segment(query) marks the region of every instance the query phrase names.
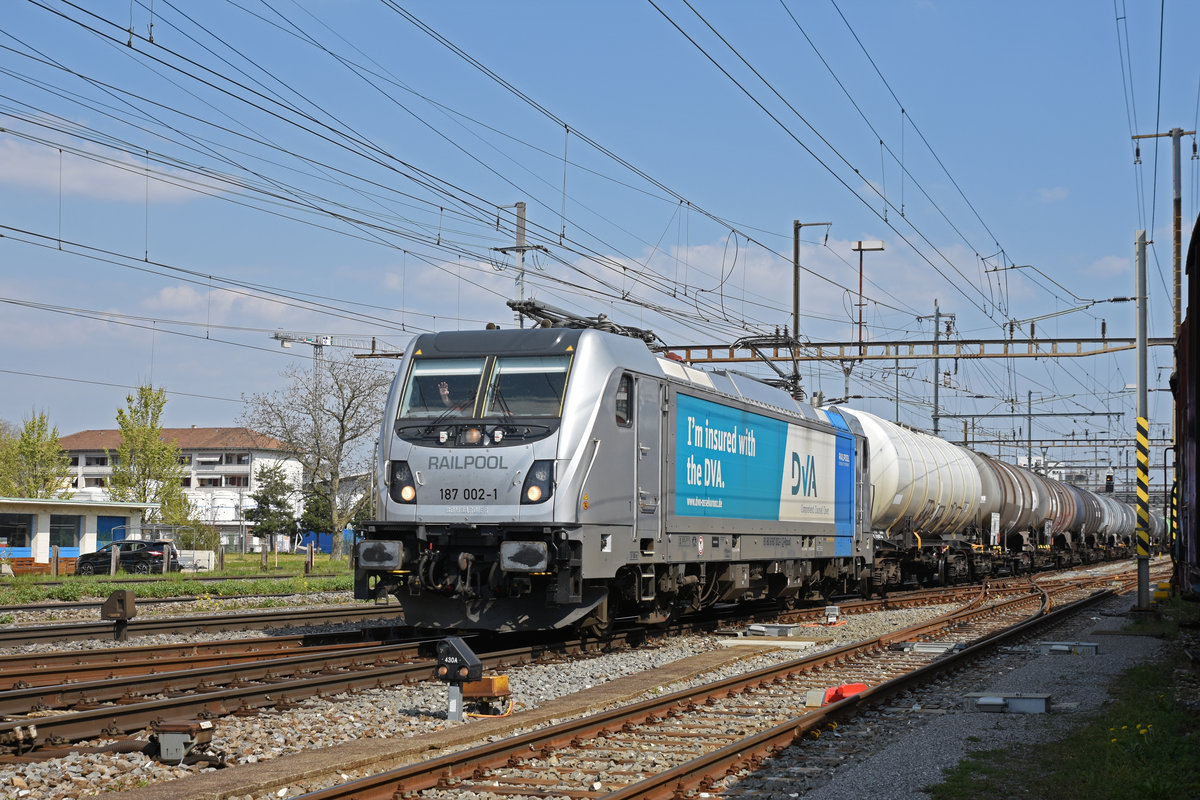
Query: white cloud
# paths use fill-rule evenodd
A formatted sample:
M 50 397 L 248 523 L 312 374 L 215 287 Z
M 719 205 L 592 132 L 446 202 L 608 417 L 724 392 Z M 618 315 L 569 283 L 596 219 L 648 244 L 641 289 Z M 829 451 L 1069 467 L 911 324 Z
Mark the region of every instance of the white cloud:
M 203 321 L 215 324 L 232 324 L 250 327 L 270 327 L 272 323 L 278 323 L 296 315 L 296 311 L 283 304 L 264 297 L 232 291 L 217 287 L 210 288 L 187 285 L 168 286 L 142 301 L 142 306 L 146 311 L 157 314 L 168 314 L 173 318 L 183 319 L 194 322 Z
M 1131 259 L 1117 256 L 1108 256 L 1091 263 L 1085 270 L 1085 274 L 1094 277 L 1132 276 L 1133 267 Z
M 1039 188 L 1037 191 L 1040 202 L 1047 204 L 1056 203 L 1067 198 L 1069 193 L 1067 189 L 1063 187 L 1057 187 L 1053 188 Z
M 147 185 L 144 162 L 140 163 L 124 154 L 104 153 L 104 162 L 64 151 L 61 155 L 57 149 L 27 142 L 16 137 L 4 136 L 0 138 L 0 183 L 48 192 L 113 201 L 136 203 L 147 202 L 147 191 L 151 202 L 181 202 L 196 195 L 190 191 L 152 178 Z M 158 174 L 162 169 L 152 164 L 152 169 Z

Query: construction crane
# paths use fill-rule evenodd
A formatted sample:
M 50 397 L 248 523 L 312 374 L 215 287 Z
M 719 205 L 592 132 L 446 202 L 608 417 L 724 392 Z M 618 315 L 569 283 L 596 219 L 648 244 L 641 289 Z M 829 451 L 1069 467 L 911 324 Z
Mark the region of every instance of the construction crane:
M 314 370 L 320 362 L 324 346 L 341 347 L 370 351 L 365 353 L 355 353 L 354 358 L 400 358 L 404 351 L 386 343 L 378 341 L 376 337 L 356 337 L 284 331 L 272 332 L 271 338 L 280 341 L 282 347 L 289 348 L 294 343 L 308 344 L 313 347 Z

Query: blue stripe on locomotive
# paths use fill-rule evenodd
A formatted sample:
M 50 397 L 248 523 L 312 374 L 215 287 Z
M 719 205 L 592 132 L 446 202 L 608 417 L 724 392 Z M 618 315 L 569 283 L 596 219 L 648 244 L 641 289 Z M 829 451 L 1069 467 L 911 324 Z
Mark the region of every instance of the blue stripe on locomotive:
M 825 524 L 833 522 L 835 541 L 834 556 L 850 556 L 853 552 L 855 471 L 854 438 L 844 420 L 834 412 L 829 415 L 834 429 L 824 432 L 681 393 L 677 395 L 675 484 L 675 515 L 682 516 L 781 521 L 785 504 L 798 502 L 801 490 L 808 501 L 818 505 L 832 499 L 833 509 Z M 802 443 L 832 447 L 832 474 L 818 471 L 812 454 L 789 451 L 789 431 Z M 797 521 L 797 530 L 802 530 L 804 521 Z M 833 486 L 825 485 L 831 477 Z
M 836 556 L 852 556 L 854 534 L 856 473 L 854 438 L 846 422 L 836 410 L 828 410 L 827 416 L 832 425 L 837 428 L 836 441 L 836 451 L 835 484 Z

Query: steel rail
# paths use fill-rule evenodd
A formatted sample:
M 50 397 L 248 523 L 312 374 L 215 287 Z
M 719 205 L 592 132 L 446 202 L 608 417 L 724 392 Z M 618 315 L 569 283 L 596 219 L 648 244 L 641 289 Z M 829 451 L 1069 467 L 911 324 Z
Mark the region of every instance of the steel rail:
M 0 681 L 6 681 L 5 688 L 33 673 L 69 672 L 73 667 L 87 669 L 99 663 L 110 667 L 143 661 L 167 661 L 174 659 L 203 658 L 210 654 L 267 653 L 310 646 L 331 645 L 345 640 L 343 633 L 277 636 L 142 646 L 118 647 L 78 650 L 65 650 L 19 653 L 0 656 Z
M 930 635 L 935 628 L 926 623 L 883 637 L 848 645 L 784 664 L 720 680 L 699 689 L 690 689 L 494 742 L 303 795 L 304 800 L 334 800 L 339 797 L 360 800 L 386 800 L 440 786 L 445 790 L 455 790 L 454 780 L 474 777 L 487 782 L 486 771 L 578 743 L 692 709 L 712 698 L 733 695 L 754 687 L 794 684 L 797 672 L 842 664 L 857 655 L 887 650 L 891 642 Z M 795 717 L 769 730 L 710 752 L 703 760 L 745 761 L 766 742 L 766 746 L 776 748 L 820 724 L 825 715 L 858 705 L 863 696 L 882 695 L 902 685 L 891 679 L 840 703 Z M 615 797 L 673 796 L 696 786 L 692 778 L 682 785 L 683 774 L 708 775 L 710 767 L 685 764 L 668 771 L 662 777 L 647 779 L 610 793 L 573 790 L 566 795 Z M 961 624 L 972 615 L 1011 613 L 1018 605 L 1038 604 L 1034 617 L 1041 616 L 1046 596 L 1027 594 L 969 612 L 956 611 L 939 619 L 945 628 Z M 986 642 L 967 648 L 955 656 L 944 656 L 935 664 L 958 664 L 967 653 L 975 654 L 999 640 L 989 636 Z M 650 783 L 657 780 L 671 787 L 665 794 L 656 794 Z M 508 787 L 504 788 L 524 794 L 539 794 Z M 1093 602 L 1111 593 L 1094 594 Z M 565 794 L 555 788 L 549 794 Z
M 136 602 L 138 606 L 168 606 L 191 602 L 207 601 L 220 602 L 246 600 L 261 600 L 294 596 L 296 592 L 287 593 L 220 595 L 181 595 L 169 597 L 138 598 Z M 0 614 L 20 612 L 26 613 L 98 610 L 104 605 L 104 600 L 89 601 L 47 602 L 20 604 L 0 605 Z M 343 590 L 342 593 L 349 595 L 351 590 Z
M 1101 591 L 1053 611 L 1043 612 L 1017 625 L 984 638 L 964 649 L 830 705 L 810 712 L 736 743 L 706 754 L 694 760 L 603 795 L 603 800 L 631 800 L 637 798 L 660 800 L 680 796 L 688 791 L 712 789 L 718 774 L 725 776 L 748 765 L 754 766 L 832 720 L 850 716 L 858 707 L 884 700 L 980 657 L 999 644 L 1028 635 L 1035 629 L 1052 624 L 1113 595 L 1111 591 Z M 1049 605 L 1049 596 L 1043 596 L 1043 609 Z
M 32 627 L 0 629 L 0 648 L 52 642 L 119 638 L 123 627 L 126 636 L 135 637 L 146 635 L 208 633 L 236 630 L 280 628 L 340 624 L 357 624 L 371 620 L 398 622 L 398 611 L 393 608 L 337 605 L 326 607 L 318 606 L 292 609 L 154 618 L 133 619 L 125 623 L 111 621 L 71 623 Z
M 138 687 L 137 679 L 35 688 L 22 693 L 27 699 L 60 694 L 68 701 L 90 704 L 101 696 L 117 700 L 117 704 L 56 714 L 0 721 L 0 746 L 20 753 L 40 747 L 48 747 L 105 736 L 115 736 L 173 720 L 217 717 L 267 707 L 285 707 L 307 697 L 391 686 L 432 677 L 436 661 L 425 659 L 403 663 L 387 661 L 381 654 L 409 649 L 413 657 L 421 646 L 433 647 L 433 640 L 395 645 L 373 645 L 360 648 L 361 661 L 351 664 L 352 653 L 306 657 L 308 668 L 317 672 L 299 677 L 286 677 L 283 669 L 302 665 L 300 658 L 281 658 L 239 667 L 240 677 L 227 677 L 217 669 L 173 672 L 152 676 L 162 684 L 157 691 L 180 692 L 190 685 L 196 692 L 140 702 L 134 695 L 116 691 Z M 596 642 L 580 641 L 543 643 L 516 648 L 483 650 L 478 655 L 488 669 L 510 668 L 540 658 L 569 656 L 595 649 Z M 617 635 L 607 646 L 624 643 L 627 635 Z M 233 681 L 229 686 L 216 685 L 223 681 Z M 639 631 L 632 638 L 641 639 Z
M 26 685 L 0 691 L 0 714 L 8 716 L 110 702 L 132 703 L 136 698 L 167 692 L 192 692 L 202 687 L 266 680 L 320 670 L 359 668 L 367 664 L 410 659 L 415 657 L 418 645 L 385 645 L 377 643 L 306 648 L 299 651 L 274 655 L 267 653 L 245 653 L 223 656 L 216 654 L 203 658 L 169 660 L 161 662 L 139 662 L 136 669 L 131 664 L 121 668 L 110 666 L 102 677 L 94 677 L 81 670 L 77 679 L 67 683 L 56 681 Z M 89 671 L 104 673 L 106 668 L 97 664 Z

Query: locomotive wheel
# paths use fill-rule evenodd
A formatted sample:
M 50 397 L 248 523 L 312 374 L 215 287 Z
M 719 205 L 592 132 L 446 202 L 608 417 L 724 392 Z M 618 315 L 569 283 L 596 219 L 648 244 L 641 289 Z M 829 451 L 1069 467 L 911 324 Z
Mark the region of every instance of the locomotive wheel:
M 580 630 L 581 634 L 592 637 L 599 640 L 607 640 L 611 637 L 614 627 L 614 622 L 613 617 L 609 616 L 603 621 L 593 618 L 591 621 L 580 626 Z
M 611 612 L 607 598 L 578 626 L 581 634 L 594 637 L 600 640 L 606 640 L 610 638 L 615 625 L 615 617 Z

